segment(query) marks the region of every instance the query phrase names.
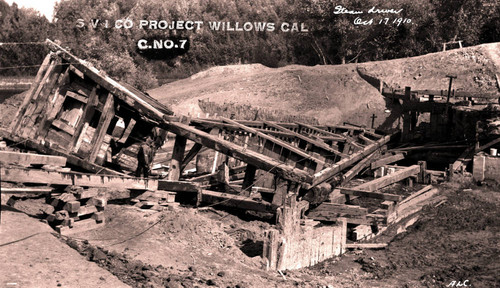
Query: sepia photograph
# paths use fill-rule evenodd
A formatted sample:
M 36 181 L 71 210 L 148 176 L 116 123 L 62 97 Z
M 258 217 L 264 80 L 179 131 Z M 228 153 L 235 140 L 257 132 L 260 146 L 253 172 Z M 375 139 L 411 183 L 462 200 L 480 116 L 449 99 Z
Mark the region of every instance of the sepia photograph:
M 276 287 L 335 288 L 500 287 L 500 2 L 493 0 L 0 0 L 0 260 L 0 288 L 30 287 L 259 288 Z

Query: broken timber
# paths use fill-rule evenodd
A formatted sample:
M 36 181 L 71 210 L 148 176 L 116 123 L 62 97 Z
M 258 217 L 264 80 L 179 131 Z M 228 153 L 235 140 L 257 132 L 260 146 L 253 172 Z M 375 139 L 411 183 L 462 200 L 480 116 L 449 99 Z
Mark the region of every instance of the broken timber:
M 35 169 L 8 167 L 10 169 L 1 169 L 1 174 L 0 174 L 2 181 L 22 183 L 28 183 L 62 185 L 68 185 L 88 187 L 104 187 L 120 189 L 153 190 L 158 190 L 158 180 L 109 175 L 99 175 L 71 172 L 67 173 L 63 172 L 52 172 Z
M 353 154 L 348 158 L 343 159 L 329 167 L 326 168 L 319 172 L 314 175 L 314 179 L 311 185 L 305 186 L 309 189 L 330 179 L 348 167 L 359 161 L 365 157 L 369 155 L 390 141 L 393 135 L 388 135 L 381 138 L 374 143 L 369 145 L 365 147 L 360 151 Z
M 404 168 L 391 174 L 382 177 L 366 183 L 356 186 L 351 189 L 357 190 L 361 190 L 369 192 L 372 192 L 387 186 L 391 184 L 396 183 L 409 177 L 415 177 L 419 174 L 421 169 L 420 165 L 412 165 L 412 166 Z
M 44 165 L 49 164 L 51 165 L 64 167 L 66 164 L 66 157 L 57 156 L 43 155 L 37 154 L 16 152 L 10 151 L 0 151 L 0 163 L 7 164 L 15 164 L 23 166 L 36 165 Z

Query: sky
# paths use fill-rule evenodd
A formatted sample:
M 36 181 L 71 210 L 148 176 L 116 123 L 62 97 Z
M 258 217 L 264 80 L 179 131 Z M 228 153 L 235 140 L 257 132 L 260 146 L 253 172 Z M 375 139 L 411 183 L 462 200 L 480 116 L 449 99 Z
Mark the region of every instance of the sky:
M 41 14 L 46 16 L 48 20 L 52 20 L 54 6 L 56 2 L 59 2 L 59 0 L 6 0 L 6 1 L 10 6 L 14 1 L 19 7 L 32 8 L 39 11 L 40 11 Z

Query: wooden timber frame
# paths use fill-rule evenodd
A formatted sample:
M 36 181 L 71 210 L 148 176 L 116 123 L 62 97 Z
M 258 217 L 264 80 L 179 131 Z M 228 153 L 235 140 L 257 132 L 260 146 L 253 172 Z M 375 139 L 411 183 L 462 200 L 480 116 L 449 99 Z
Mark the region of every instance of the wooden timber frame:
M 180 181 L 183 170 L 202 148 L 213 149 L 224 155 L 223 169 L 229 170 L 228 159 L 233 158 L 246 165 L 245 175 L 240 187 L 225 185 L 226 189 L 218 192 L 251 196 L 254 187 L 272 197 L 268 201 L 278 208 L 291 186 L 299 194 L 327 181 L 389 142 L 391 137 L 377 133 L 373 130 L 352 126 L 330 125 L 311 125 L 303 123 L 285 123 L 249 121 L 236 121 L 232 119 L 187 119 L 173 116 L 172 111 L 147 95 L 128 85 L 114 80 L 52 41 L 45 41 L 51 52 L 45 59 L 31 88 L 28 92 L 11 125 L 10 130 L 3 134 L 7 138 L 43 153 L 66 157 L 68 163 L 93 173 L 114 174 L 135 172 L 137 165 L 137 154 L 148 136 L 161 134 L 167 131 L 177 134 L 168 177 L 168 181 Z M 196 143 L 186 155 L 186 144 L 188 140 Z M 223 183 L 229 184 L 229 180 L 224 180 L 226 173 L 219 173 Z
M 47 44 L 52 52 L 47 56 L 10 127 L 10 131 L 1 132 L 4 137 L 46 154 L 65 157 L 68 163 L 94 174 L 39 171 L 25 168 L 13 168 L 2 172 L 2 179 L 13 182 L 40 183 L 94 187 L 120 187 L 132 190 L 162 190 L 196 194 L 196 204 L 225 205 L 233 208 L 275 214 L 277 229 L 267 230 L 263 253 L 268 262 L 268 269 L 292 269 L 311 265 L 345 251 L 347 224 L 364 225 L 376 225 L 389 222 L 389 213 L 370 212 L 359 206 L 350 205 L 349 201 L 359 196 L 383 200 L 385 206 L 404 208 L 408 205 L 399 194 L 382 193 L 376 190 L 399 181 L 416 178 L 425 183 L 425 167 L 418 165 L 403 168 L 391 174 L 355 187 L 336 187 L 340 184 L 344 185 L 366 168 L 374 169 L 405 158 L 403 152 L 384 156 L 388 143 L 397 138 L 397 134 L 385 135 L 375 130 L 349 125 L 313 125 L 305 123 L 283 123 L 267 121 L 247 121 L 224 118 L 210 119 L 192 119 L 176 116 L 165 106 L 129 85 L 117 82 L 48 39 Z M 167 180 L 145 179 L 131 177 L 95 174 L 115 174 L 134 172 L 137 166 L 137 154 L 149 136 L 165 135 L 166 131 L 175 134 L 175 141 Z M 212 174 L 189 178 L 182 172 L 199 152 L 206 148 L 214 150 L 222 157 L 215 157 Z M 309 209 L 310 202 L 302 200 L 305 194 L 317 190 L 325 190 L 329 193 L 336 188 L 346 201 L 337 203 L 318 201 L 319 206 Z M 410 125 L 402 131 L 411 132 L 416 122 L 413 113 L 409 108 Z M 217 188 L 202 186 L 197 180 L 209 182 L 214 178 L 218 183 Z M 412 99 L 411 89 L 406 89 L 403 97 Z M 321 220 L 325 225 L 313 227 Z M 414 196 L 419 199 L 425 196 Z
M 173 115 L 172 111 L 144 93 L 126 84 L 117 82 L 48 39 L 46 43 L 51 51 L 44 60 L 30 89 L 27 93 L 9 128 L 9 131 L 2 131 L 2 137 L 21 144 L 27 148 L 36 150 L 42 153 L 66 157 L 69 164 L 89 172 L 104 174 L 129 174 L 137 171 L 138 161 L 137 155 L 148 136 L 159 142 L 152 148 L 155 152 L 166 132 L 156 127 L 163 115 Z

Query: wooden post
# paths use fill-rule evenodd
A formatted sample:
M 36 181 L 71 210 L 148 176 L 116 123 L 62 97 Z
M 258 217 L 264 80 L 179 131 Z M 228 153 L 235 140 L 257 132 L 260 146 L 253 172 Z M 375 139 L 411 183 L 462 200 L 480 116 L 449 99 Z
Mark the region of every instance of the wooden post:
M 45 79 L 48 75 L 50 71 L 49 68 L 49 64 L 51 60 L 51 54 L 48 54 L 43 61 L 33 83 L 27 93 L 20 107 L 17 111 L 9 128 L 10 132 L 15 132 L 20 123 L 21 120 L 34 95 L 36 91 L 39 91 L 38 87 L 43 85 L 42 77 Z
M 453 164 L 449 164 L 448 171 L 448 181 L 452 181 L 453 179 L 454 173 L 454 169 Z
M 426 161 L 418 161 L 418 165 L 420 165 L 420 172 L 418 175 L 418 183 L 425 184 L 427 184 L 427 174 L 426 169 L 427 171 L 427 165 Z
M 79 148 L 77 144 L 83 131 L 84 126 L 89 123 L 94 115 L 96 106 L 98 105 L 98 97 L 97 92 L 98 86 L 93 88 L 83 112 L 82 116 L 76 126 L 75 131 L 72 137 L 71 143 L 69 149 L 76 149 L 72 151 L 77 154 Z
M 182 161 L 181 167 L 181 171 L 179 172 L 183 173 L 182 172 L 186 167 L 189 163 L 189 162 L 193 160 L 194 158 L 199 152 L 203 147 L 201 144 L 197 143 L 195 143 L 184 159 Z
M 113 118 L 115 113 L 114 104 L 114 94 L 109 93 L 105 102 L 100 119 L 91 143 L 92 149 L 91 147 L 91 152 L 89 156 L 89 162 L 94 163 L 96 159 L 102 144 L 103 140 L 111 121 Z
M 184 156 L 185 148 L 187 139 L 184 137 L 177 135 L 176 138 L 172 155 L 169 172 L 168 175 L 168 180 L 172 180 L 176 181 L 179 180 L 181 173 L 181 167 Z
M 279 177 L 275 177 L 275 186 L 276 184 L 275 192 L 273 197 L 272 202 L 273 205 L 282 206 L 285 200 L 288 190 L 288 181 Z
M 371 122 L 371 128 L 374 129 L 375 127 L 375 119 L 378 117 L 373 113 L 371 117 L 372 121 Z
M 257 169 L 256 167 L 250 164 L 248 164 L 245 171 L 245 175 L 242 186 L 242 195 L 247 196 L 251 195 L 251 190 L 253 186 L 256 173 Z

